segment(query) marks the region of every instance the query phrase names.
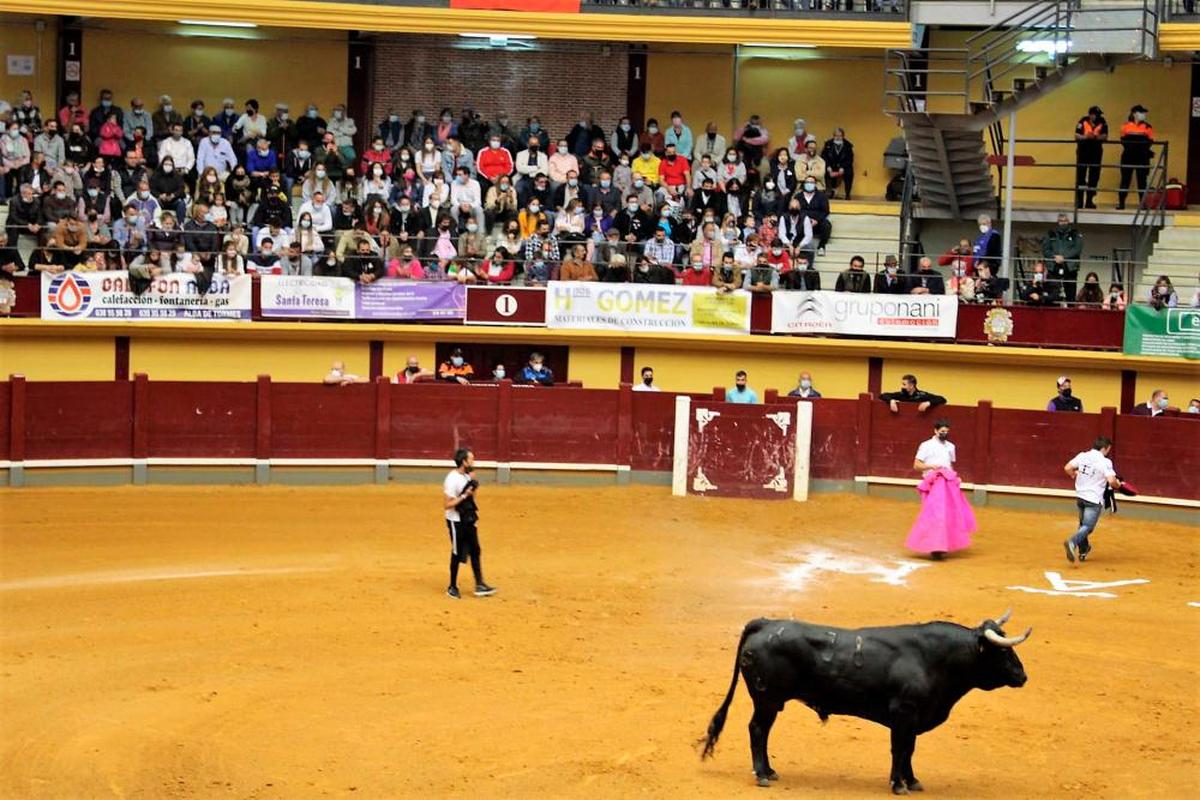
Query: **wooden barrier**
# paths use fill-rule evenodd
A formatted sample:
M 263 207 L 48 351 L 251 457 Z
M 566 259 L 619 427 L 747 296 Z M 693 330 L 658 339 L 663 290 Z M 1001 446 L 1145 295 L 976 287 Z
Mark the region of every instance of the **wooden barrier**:
M 274 382 L 265 374 L 253 383 L 152 381 L 140 374 L 133 381 L 29 382 L 17 375 L 0 385 L 0 439 L 10 470 L 44 466 L 164 465 L 193 463 L 396 466 L 445 464 L 456 447 L 471 447 L 481 462 L 515 468 L 671 472 L 673 452 L 674 393 L 634 392 L 627 382 L 620 389 L 544 388 L 502 383 L 466 386 L 436 382 L 399 385 L 384 380 L 347 386 Z M 811 478 L 825 481 L 916 480 L 911 464 L 918 444 L 930 436 L 935 420 L 949 420 L 964 481 L 982 486 L 1062 491 L 1071 488 L 1061 466 L 1101 434 L 1115 440 L 1114 461 L 1123 475 L 1150 496 L 1200 502 L 1200 421 L 1187 415 L 1150 418 L 1119 415 L 1111 407 L 1090 415 L 999 409 L 984 401 L 975 406 L 941 406 L 924 413 L 903 404 L 897 414 L 867 393 L 855 400 L 825 399 L 813 401 Z

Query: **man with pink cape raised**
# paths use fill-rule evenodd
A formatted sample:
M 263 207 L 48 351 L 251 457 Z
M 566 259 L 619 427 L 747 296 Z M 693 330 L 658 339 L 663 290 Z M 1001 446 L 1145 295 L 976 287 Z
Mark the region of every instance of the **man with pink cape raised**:
M 919 445 L 914 462 L 914 469 L 922 473 L 922 480 L 917 488 L 922 497 L 922 507 L 906 541 L 906 546 L 913 551 L 931 554 L 935 560 L 941 560 L 949 552 L 966 548 L 971 542 L 970 534 L 977 530 L 975 516 L 961 489 L 961 482 L 953 467 L 956 457 L 956 447 L 949 439 L 949 422 L 939 419 L 934 426 L 934 436 Z

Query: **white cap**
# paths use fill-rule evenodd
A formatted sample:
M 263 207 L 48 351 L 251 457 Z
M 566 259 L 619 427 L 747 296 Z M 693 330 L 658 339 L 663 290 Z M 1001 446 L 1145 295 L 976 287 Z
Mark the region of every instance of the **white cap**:
M 1060 376 L 1057 380 L 1057 385 L 1061 387 L 1062 385 L 1070 380 L 1069 376 Z

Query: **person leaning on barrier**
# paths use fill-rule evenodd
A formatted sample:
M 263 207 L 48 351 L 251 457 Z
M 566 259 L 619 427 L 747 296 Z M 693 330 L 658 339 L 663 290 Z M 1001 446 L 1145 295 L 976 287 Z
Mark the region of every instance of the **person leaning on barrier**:
M 888 403 L 891 411 L 895 413 L 899 413 L 899 403 L 916 403 L 919 412 L 923 413 L 933 407 L 945 404 L 947 401 L 944 397 L 919 389 L 915 375 L 907 374 L 901 378 L 901 389 L 896 392 L 881 393 L 880 399 Z
M 454 348 L 448 359 L 439 365 L 437 373 L 437 380 L 447 382 L 454 382 L 466 386 L 474 376 L 474 371 L 472 365 L 466 361 L 461 348 Z
M 1030 279 L 1021 284 L 1019 293 L 1022 301 L 1030 305 L 1041 306 L 1055 305 L 1061 298 L 1057 286 L 1047 280 L 1045 265 L 1043 261 L 1039 260 L 1034 263 Z
M 908 294 L 925 294 L 942 295 L 946 293 L 944 280 L 940 273 L 933 267 L 932 260 L 928 257 L 922 257 L 919 261 L 918 270 L 908 278 Z
M 788 393 L 788 396 L 803 399 L 820 399 L 823 395 L 813 387 L 811 375 L 808 371 L 804 371 L 799 374 L 797 387 Z

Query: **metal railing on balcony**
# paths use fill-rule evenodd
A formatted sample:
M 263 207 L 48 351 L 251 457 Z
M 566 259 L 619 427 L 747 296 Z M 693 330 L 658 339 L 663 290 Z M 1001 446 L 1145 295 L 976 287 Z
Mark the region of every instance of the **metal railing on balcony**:
M 1191 22 L 1200 21 L 1200 0 L 1163 0 L 1164 9 L 1164 21 L 1182 21 Z

